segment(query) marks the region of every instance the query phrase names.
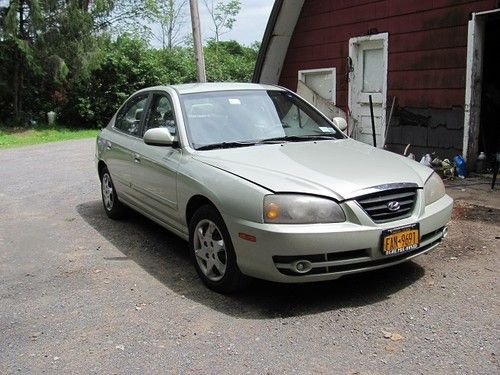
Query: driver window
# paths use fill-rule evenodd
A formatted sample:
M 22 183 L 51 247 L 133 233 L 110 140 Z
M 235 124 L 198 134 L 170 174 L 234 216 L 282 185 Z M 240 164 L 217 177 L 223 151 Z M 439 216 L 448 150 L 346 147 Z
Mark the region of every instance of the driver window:
M 114 127 L 118 129 L 123 132 L 133 136 L 140 136 L 140 123 L 142 116 L 144 110 L 147 102 L 148 94 L 143 94 L 135 97 L 130 100 L 120 111 L 117 116 Z
M 174 137 L 177 129 L 173 109 L 170 101 L 168 97 L 164 95 L 158 94 L 154 94 L 148 117 L 145 124 L 144 131 L 145 132 L 150 129 L 157 128 L 167 128 Z

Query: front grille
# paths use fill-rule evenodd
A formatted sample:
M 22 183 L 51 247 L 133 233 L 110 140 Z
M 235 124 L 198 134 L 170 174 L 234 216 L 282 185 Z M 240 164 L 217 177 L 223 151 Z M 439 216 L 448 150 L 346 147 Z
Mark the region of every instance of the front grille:
M 391 221 L 401 219 L 410 216 L 415 206 L 417 194 L 417 190 L 413 188 L 405 188 L 401 189 L 395 189 L 378 192 L 356 198 L 357 202 L 370 217 L 376 223 Z M 392 202 L 397 202 L 400 207 L 397 211 L 391 211 L 388 204 Z

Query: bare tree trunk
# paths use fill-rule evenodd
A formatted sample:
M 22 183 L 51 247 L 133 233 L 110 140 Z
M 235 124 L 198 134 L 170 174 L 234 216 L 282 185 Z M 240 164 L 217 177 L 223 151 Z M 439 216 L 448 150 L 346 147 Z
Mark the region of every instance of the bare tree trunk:
M 165 49 L 166 47 L 166 38 L 165 27 L 163 23 L 159 26 L 161 26 L 162 38 L 162 48 Z
M 23 68 L 22 64 L 23 58 L 22 53 L 16 49 L 16 61 L 14 69 L 13 82 L 13 98 L 14 116 L 16 121 L 19 121 L 22 109 L 22 80 L 23 82 L 22 72 Z M 20 0 L 18 8 L 19 20 L 19 38 L 25 41 L 25 34 L 24 1 Z
M 13 82 L 13 88 L 12 93 L 14 116 L 16 120 L 19 118 L 19 73 L 20 71 L 19 67 L 19 63 L 18 61 L 15 65 L 14 69 Z
M 176 11 L 175 7 L 176 5 L 174 0 L 169 0 L 168 5 L 168 15 L 167 32 L 168 48 L 170 51 L 173 47 L 173 35 L 175 23 L 177 21 L 176 16 Z
M 168 49 L 170 49 L 170 51 L 173 47 L 173 22 L 171 21 L 170 20 L 167 32 L 167 35 Z

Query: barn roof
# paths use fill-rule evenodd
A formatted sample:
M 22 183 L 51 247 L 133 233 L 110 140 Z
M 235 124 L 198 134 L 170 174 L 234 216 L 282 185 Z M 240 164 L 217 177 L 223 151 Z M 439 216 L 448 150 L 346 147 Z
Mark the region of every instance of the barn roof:
M 253 82 L 257 82 L 271 84 L 277 84 L 279 79 L 290 41 L 299 17 L 305 0 L 275 0 L 274 4 L 264 35 L 254 71 Z

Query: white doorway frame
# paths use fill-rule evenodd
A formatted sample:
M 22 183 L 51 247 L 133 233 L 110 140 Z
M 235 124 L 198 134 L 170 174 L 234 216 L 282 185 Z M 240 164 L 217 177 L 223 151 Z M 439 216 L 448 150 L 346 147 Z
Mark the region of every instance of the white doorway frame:
M 466 76 L 464 118 L 463 155 L 467 162 L 474 163 L 478 154 L 478 144 L 481 107 L 482 89 L 482 78 L 485 31 L 485 26 L 486 16 L 491 14 L 500 12 L 500 8 L 488 11 L 473 13 L 468 25 L 467 59 Z
M 359 63 L 358 58 L 357 49 L 360 43 L 370 41 L 382 40 L 383 44 L 383 53 L 384 73 L 382 91 L 381 95 L 382 99 L 382 115 L 381 119 L 382 133 L 382 141 L 380 147 L 385 143 L 385 130 L 387 125 L 386 122 L 387 91 L 388 65 L 388 55 L 389 51 L 388 44 L 389 33 L 380 33 L 366 36 L 354 37 L 349 39 L 349 57 L 352 64 L 354 66 Z M 355 93 L 353 92 L 352 83 L 355 79 L 355 69 L 349 72 L 348 98 L 349 112 L 354 119 L 352 108 L 354 108 Z M 350 135 L 354 129 L 348 129 Z

